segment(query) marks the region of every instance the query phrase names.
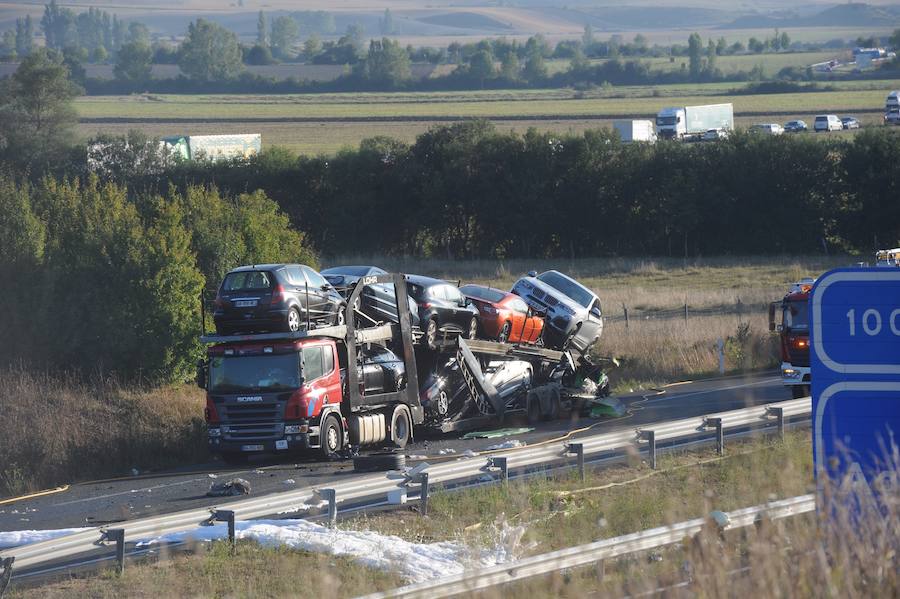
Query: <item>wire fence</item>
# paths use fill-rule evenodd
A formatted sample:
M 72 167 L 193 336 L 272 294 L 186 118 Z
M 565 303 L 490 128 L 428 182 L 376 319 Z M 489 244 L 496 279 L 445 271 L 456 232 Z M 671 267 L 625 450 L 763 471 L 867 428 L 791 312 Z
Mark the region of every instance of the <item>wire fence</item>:
M 649 321 L 680 320 L 687 321 L 693 318 L 702 318 L 714 316 L 735 316 L 739 322 L 754 315 L 765 314 L 768 308 L 767 304 L 755 303 L 744 303 L 739 298 L 732 304 L 722 304 L 711 306 L 693 307 L 686 303 L 677 308 L 665 309 L 645 309 L 633 308 L 624 303 L 616 307 L 606 306 L 604 313 L 604 323 L 624 323 L 626 328 L 633 323 Z

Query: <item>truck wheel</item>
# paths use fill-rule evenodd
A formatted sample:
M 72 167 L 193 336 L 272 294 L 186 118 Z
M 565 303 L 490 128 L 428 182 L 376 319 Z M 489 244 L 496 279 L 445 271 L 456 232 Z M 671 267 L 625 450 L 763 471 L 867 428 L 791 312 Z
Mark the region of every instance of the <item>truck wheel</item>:
M 325 459 L 331 459 L 337 456 L 343 446 L 343 435 L 337 419 L 332 415 L 327 416 L 320 429 L 320 452 Z
M 540 397 L 537 393 L 529 392 L 526 397 L 526 412 L 527 422 L 532 425 L 540 422 L 542 418 Z
M 792 396 L 794 399 L 798 399 L 806 397 L 810 395 L 809 386 L 807 385 L 793 385 L 791 388 L 792 392 Z
M 551 421 L 558 419 L 560 411 L 560 398 L 559 393 L 553 393 L 549 399 L 549 404 L 547 407 L 547 411 L 543 415 L 544 420 Z
M 411 427 L 408 412 L 404 409 L 395 409 L 391 423 L 391 432 L 393 439 L 393 445 L 400 449 L 405 448 L 411 437 Z

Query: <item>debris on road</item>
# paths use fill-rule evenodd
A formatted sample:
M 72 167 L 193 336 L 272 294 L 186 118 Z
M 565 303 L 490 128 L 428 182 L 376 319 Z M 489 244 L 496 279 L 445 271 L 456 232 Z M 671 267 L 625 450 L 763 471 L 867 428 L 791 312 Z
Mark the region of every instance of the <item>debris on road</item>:
M 249 482 L 240 478 L 235 478 L 225 482 L 213 482 L 205 495 L 212 497 L 224 497 L 250 494 L 251 490 L 251 486 Z
M 463 435 L 462 439 L 471 439 L 484 438 L 489 439 L 522 434 L 534 431 L 534 428 L 528 427 L 521 427 L 519 428 L 508 428 L 485 431 L 474 431 Z
M 296 483 L 297 482 L 293 479 L 289 479 L 291 478 L 284 480 L 282 484 L 287 485 L 295 485 Z
M 498 444 L 492 445 L 486 448 L 487 451 L 503 450 L 508 449 L 512 449 L 526 446 L 526 443 L 517 439 L 512 440 L 508 440 L 502 443 Z
M 457 452 L 452 448 L 445 448 L 438 451 L 438 455 L 447 455 L 454 454 Z

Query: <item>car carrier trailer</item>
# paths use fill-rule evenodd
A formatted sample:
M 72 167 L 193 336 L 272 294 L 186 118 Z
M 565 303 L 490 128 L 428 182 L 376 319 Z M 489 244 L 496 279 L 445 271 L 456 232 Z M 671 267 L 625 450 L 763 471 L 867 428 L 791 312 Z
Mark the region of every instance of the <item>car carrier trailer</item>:
M 576 372 L 580 367 L 569 353 L 536 346 L 457 338 L 442 340 L 433 351 L 416 343 L 418 336 L 411 326 L 405 278 L 399 274 L 382 274 L 360 278 L 347 298 L 344 324 L 298 331 L 242 335 L 202 335 L 201 340 L 208 345 L 206 358 L 198 365 L 197 383 L 206 390 L 206 415 L 209 449 L 229 461 L 238 461 L 251 454 L 314 450 L 326 458 L 336 457 L 352 447 L 387 445 L 402 448 L 412 439 L 414 430 L 425 426 L 440 432 L 460 431 L 499 425 L 511 410 L 545 418 L 559 413 L 559 405 L 578 394 L 566 392 L 561 380 L 564 374 Z M 475 414 L 451 414 L 444 418 L 429 417 L 420 398 L 420 377 L 454 357 L 464 381 L 470 405 L 478 402 L 484 409 Z M 533 366 L 534 378 L 510 401 L 501 397 L 483 371 L 487 364 L 497 360 L 524 360 Z M 379 324 L 358 316 L 353 308 L 365 287 L 374 284 L 393 285 L 398 307 L 398 323 Z M 366 382 L 363 357 L 374 348 L 387 348 L 403 360 L 404 376 L 393 389 L 370 389 Z M 546 405 L 534 388 L 549 387 L 552 406 Z

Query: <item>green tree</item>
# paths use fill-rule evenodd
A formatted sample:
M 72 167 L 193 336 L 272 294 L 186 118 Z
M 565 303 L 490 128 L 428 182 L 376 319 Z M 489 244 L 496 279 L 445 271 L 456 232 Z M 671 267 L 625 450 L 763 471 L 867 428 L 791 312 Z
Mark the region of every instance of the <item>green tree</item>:
M 388 87 L 394 87 L 411 78 L 411 65 L 408 53 L 399 43 L 384 37 L 382 40 L 372 40 L 366 58 L 358 64 L 357 69 L 366 80 Z
M 275 62 L 271 52 L 268 47 L 257 44 L 248 50 L 244 58 L 244 63 L 251 65 L 266 65 Z
M 141 82 L 148 81 L 151 77 L 153 52 L 149 45 L 139 43 L 129 42 L 121 47 L 116 57 L 115 65 L 113 71 L 116 79 L 124 81 Z
M 582 38 L 582 45 L 586 53 L 590 53 L 590 51 L 595 41 L 593 29 L 590 23 L 586 23 L 584 26 Z
M 765 49 L 765 44 L 761 41 L 754 37 L 752 37 L 748 40 L 748 44 L 747 46 L 750 52 L 756 54 L 763 53 Z
M 13 30 L 7 30 L 3 32 L 2 38 L 2 42 L 0 42 L 0 55 L 7 57 L 17 57 L 16 34 Z
M 540 46 L 536 44 L 529 47 L 526 44 L 526 57 L 523 72 L 523 76 L 529 83 L 534 84 L 539 82 L 547 77 L 547 68 L 544 59 L 544 55 Z
M 689 38 L 688 43 L 689 67 L 690 76 L 692 80 L 698 80 L 702 69 L 702 57 L 703 47 L 702 40 L 698 33 L 692 33 Z
M 493 57 L 488 50 L 483 49 L 474 53 L 470 59 L 468 71 L 472 78 L 478 81 L 482 89 L 486 79 L 493 78 L 495 74 L 494 61 Z
M 710 38 L 708 41 L 706 56 L 706 69 L 709 74 L 713 75 L 716 69 L 717 51 L 717 47 L 715 42 Z
M 100 45 L 95 48 L 91 54 L 90 60 L 94 63 L 105 63 L 108 59 L 108 53 L 104 46 Z
M 720 56 L 725 55 L 728 50 L 728 45 L 726 40 L 724 37 L 720 37 L 717 41 L 716 46 L 716 54 Z
M 0 82 L 0 151 L 11 161 L 30 166 L 52 165 L 71 146 L 78 117 L 71 103 L 81 91 L 79 87 L 71 82 L 60 55 L 54 51 L 39 49 L 25 57 L 14 74 L 9 78 Z
M 783 50 L 788 50 L 791 43 L 791 39 L 787 32 L 782 32 L 780 38 L 780 45 Z
M 322 44 L 320 38 L 316 33 L 312 33 L 303 44 L 303 55 L 306 61 L 312 61 L 322 50 Z
M 128 33 L 127 42 L 145 45 L 149 47 L 151 44 L 151 39 L 149 30 L 147 26 L 139 22 L 133 21 L 128 24 Z
M 257 25 L 257 30 L 256 45 L 266 47 L 269 45 L 269 38 L 267 30 L 267 21 L 264 13 L 261 9 L 258 14 Z
M 515 81 L 519 79 L 520 75 L 520 65 L 517 53 L 513 48 L 504 53 L 501 62 L 500 76 L 509 81 Z
M 34 47 L 34 35 L 33 24 L 30 14 L 23 18 L 17 19 L 16 23 L 15 42 L 15 51 L 18 56 L 23 57 L 31 53 Z
M 392 35 L 395 33 L 395 27 L 394 23 L 393 16 L 389 8 L 386 8 L 382 17 L 379 21 L 379 27 L 380 31 L 383 36 Z
M 201 19 L 189 24 L 188 34 L 181 46 L 179 67 L 189 77 L 202 81 L 220 81 L 234 78 L 243 68 L 242 55 L 236 34 L 214 23 Z
M 271 31 L 271 41 L 274 54 L 280 58 L 291 58 L 293 55 L 293 48 L 299 37 L 299 27 L 295 19 L 287 15 L 278 17 L 272 24 Z

